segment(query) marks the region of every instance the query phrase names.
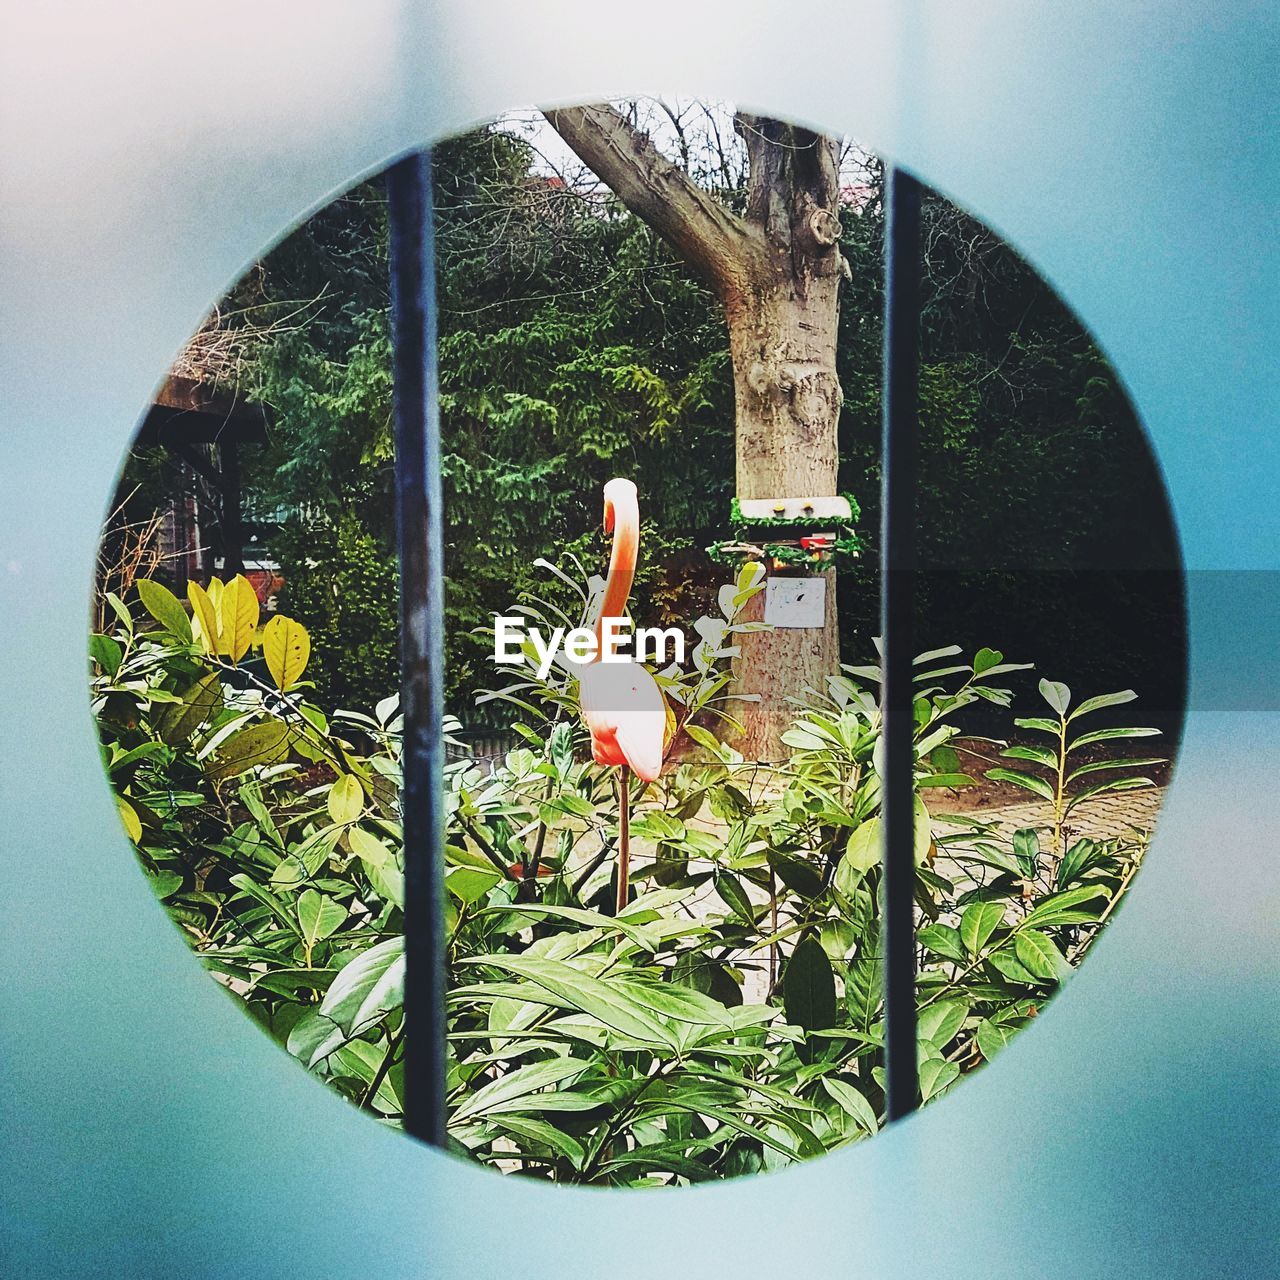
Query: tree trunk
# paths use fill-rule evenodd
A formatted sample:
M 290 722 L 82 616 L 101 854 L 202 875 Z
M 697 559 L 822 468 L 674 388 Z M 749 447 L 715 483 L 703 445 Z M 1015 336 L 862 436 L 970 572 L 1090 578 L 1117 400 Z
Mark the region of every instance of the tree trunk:
M 738 498 L 826 497 L 837 494 L 837 424 L 842 397 L 835 364 L 840 279 L 847 266 L 838 250 L 838 141 L 803 128 L 739 111 L 734 122 L 748 152 L 749 176 L 745 213 L 737 216 L 699 188 L 611 107 L 593 106 L 547 112 L 547 118 L 584 161 L 633 213 L 649 222 L 714 289 L 724 308 L 735 384 L 736 485 Z M 745 729 L 735 744 L 748 759 L 776 761 L 786 758 L 781 736 L 796 711 L 790 702 L 838 671 L 839 647 L 834 571 L 826 571 L 825 625 L 821 628 L 762 631 L 743 636 L 732 692 L 760 698 L 732 707 Z M 750 603 L 749 620 L 763 617 L 764 592 Z
M 832 279 L 811 280 L 806 290 L 799 290 L 793 277 L 781 274 L 775 286 L 758 289 L 726 308 L 735 385 L 736 419 L 736 490 L 740 499 L 827 496 L 837 493 L 837 421 L 842 397 L 835 373 L 836 285 Z M 788 698 L 802 697 L 807 688 L 823 689 L 826 677 L 838 670 L 839 648 L 835 572 L 828 569 L 821 575 L 826 583 L 825 625 L 820 629 L 778 628 L 740 636 L 741 656 L 736 663 L 733 693 L 758 697 L 760 702 L 738 704 L 734 711 L 745 727 L 735 746 L 749 759 L 778 761 L 786 757 L 781 737 L 796 712 Z M 757 621 L 764 616 L 764 592 L 750 602 L 744 619 Z M 779 571 L 812 577 L 812 571 L 801 569 Z

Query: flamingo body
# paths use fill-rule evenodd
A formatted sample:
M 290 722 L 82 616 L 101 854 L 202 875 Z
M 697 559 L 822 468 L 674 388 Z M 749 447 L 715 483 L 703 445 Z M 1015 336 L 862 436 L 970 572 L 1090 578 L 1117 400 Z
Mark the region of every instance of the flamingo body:
M 580 700 L 583 717 L 591 734 L 593 757 L 596 763 L 613 767 L 628 767 L 644 782 L 654 782 L 661 772 L 666 724 L 666 709 L 662 694 L 651 674 L 639 664 L 627 663 L 595 663 L 583 668 L 580 678 Z
M 601 661 L 600 648 L 605 620 L 620 618 L 625 610 L 635 572 L 639 538 L 638 498 L 635 484 L 616 477 L 604 486 L 604 526 L 613 536 L 609 567 L 596 623 L 597 659 L 582 667 L 579 674 L 579 703 L 590 734 L 594 761 L 618 769 L 619 815 L 616 907 L 620 915 L 629 901 L 629 859 L 630 773 L 634 772 L 645 784 L 655 781 L 660 774 L 666 742 L 667 714 L 666 702 L 652 674 L 633 661 Z
M 645 782 L 655 782 L 662 768 L 666 729 L 666 704 L 655 680 L 647 670 L 635 662 L 601 662 L 598 657 L 579 672 L 579 698 L 583 716 L 591 735 L 593 757 L 598 764 L 630 769 Z M 619 618 L 624 614 L 635 572 L 639 538 L 638 496 L 634 482 L 616 477 L 604 486 L 604 527 L 613 534 L 609 570 L 595 627 L 599 639 L 605 618 Z

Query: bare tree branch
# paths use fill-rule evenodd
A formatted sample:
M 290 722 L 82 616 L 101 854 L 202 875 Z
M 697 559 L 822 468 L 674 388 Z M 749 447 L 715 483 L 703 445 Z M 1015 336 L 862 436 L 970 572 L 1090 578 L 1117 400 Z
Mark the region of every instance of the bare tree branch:
M 743 275 L 762 257 L 764 246 L 758 230 L 723 206 L 657 150 L 651 140 L 606 103 L 545 111 L 546 118 L 577 155 L 604 181 L 631 212 L 653 226 L 720 295 L 743 286 Z

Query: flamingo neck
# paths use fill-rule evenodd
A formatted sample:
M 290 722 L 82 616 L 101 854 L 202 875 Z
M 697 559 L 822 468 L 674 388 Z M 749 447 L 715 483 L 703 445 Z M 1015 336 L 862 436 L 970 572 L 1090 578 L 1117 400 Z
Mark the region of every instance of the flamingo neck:
M 635 575 L 639 538 L 638 504 L 634 485 L 628 481 L 610 481 L 605 490 L 605 527 L 612 525 L 613 537 L 608 573 L 595 628 L 598 645 L 601 641 L 604 618 L 621 618 L 624 614 Z

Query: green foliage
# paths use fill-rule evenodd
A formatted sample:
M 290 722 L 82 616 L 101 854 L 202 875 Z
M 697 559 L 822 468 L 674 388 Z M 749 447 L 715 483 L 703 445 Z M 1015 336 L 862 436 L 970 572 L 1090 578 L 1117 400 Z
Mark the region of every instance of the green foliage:
M 777 1167 L 866 1137 L 883 1115 L 877 669 L 848 665 L 795 714 L 788 769 L 762 772 L 720 741 L 733 716 L 727 676 L 753 571 L 722 587 L 701 548 L 723 535 L 733 473 L 732 384 L 719 306 L 642 222 L 537 177 L 526 144 L 485 129 L 435 149 L 451 707 L 468 709 L 489 679 L 487 616 L 515 611 L 535 622 L 574 625 L 590 615 L 594 583 L 580 567 L 604 563 L 596 493 L 611 474 L 634 476 L 645 493 L 646 545 L 636 612 L 666 626 L 696 617 L 691 666 L 656 673 L 672 709 L 673 759 L 661 778 L 634 797 L 633 902 L 615 916 L 616 780 L 590 761 L 570 669 L 514 681 L 480 700 L 480 712 L 514 723 L 521 742 L 490 771 L 464 759 L 448 765 L 449 1106 L 454 1149 L 489 1165 L 549 1180 L 629 1185 L 698 1181 Z M 91 638 L 94 707 L 120 815 L 157 893 L 211 971 L 306 1068 L 391 1126 L 403 1116 L 400 726 L 393 698 L 396 649 L 385 208 L 378 186 L 352 190 L 289 237 L 235 290 L 239 315 L 278 315 L 314 299 L 306 324 L 269 333 L 244 371 L 250 393 L 273 408 L 272 443 L 248 472 L 250 512 L 283 524 L 271 547 L 284 566 L 289 624 L 264 637 L 261 662 L 242 587 L 191 590 L 192 614 L 157 583 L 138 587 L 152 626 L 118 599 L 109 631 Z M 1091 339 L 1026 264 L 964 213 L 930 196 L 922 405 L 921 555 L 922 625 L 973 639 L 999 627 L 1088 669 L 1149 670 L 1147 636 L 1177 632 L 1169 581 L 1154 577 L 1104 610 L 1064 570 L 1125 552 L 1134 568 L 1175 564 L 1157 478 L 1122 390 Z M 1074 724 L 1129 699 L 1126 693 L 1073 704 L 1066 686 L 1043 683 L 1053 716 L 1015 719 L 1019 740 L 998 746 L 1018 768 L 988 771 L 1049 805 L 1046 825 L 1018 830 L 917 805 L 921 1079 L 925 1099 L 939 1096 L 1022 1029 L 1078 963 L 1141 865 L 1144 839 L 1070 840 L 1064 820 L 1092 797 L 1146 784 L 1132 766 L 1093 752 L 1139 731 Z M 873 628 L 883 220 L 876 177 L 867 207 L 845 214 L 842 249 L 853 271 L 841 305 L 842 483 L 865 498 L 866 564 L 841 569 L 846 653 Z M 959 720 L 983 708 L 1004 730 L 1020 666 L 985 648 L 966 661 L 956 646 L 921 656 L 916 707 L 916 787 L 931 797 L 971 785 Z M 560 546 L 569 573 L 532 560 L 528 547 Z M 299 635 L 321 637 L 307 666 Z
M 690 668 L 659 673 L 681 730 L 704 756 L 673 763 L 634 798 L 633 901 L 615 916 L 611 886 L 618 818 L 612 773 L 591 762 L 568 669 L 500 691 L 520 712 L 522 743 L 490 771 L 464 759 L 446 767 L 450 1140 L 456 1152 L 504 1170 L 556 1181 L 617 1185 L 692 1182 L 776 1168 L 862 1139 L 877 1129 L 884 1109 L 880 972 L 876 668 L 847 668 L 795 718 L 790 768 L 764 772 L 721 743 L 711 727 L 728 714 L 722 681 L 742 608 L 760 585 L 750 568 L 693 627 L 701 639 Z M 299 671 L 279 665 L 273 682 L 184 629 L 167 598 L 145 592 L 155 628 L 115 600 L 115 625 L 91 642 L 93 703 L 122 819 L 158 895 L 210 970 L 306 1068 L 388 1125 L 403 1117 L 403 874 L 398 804 L 401 726 L 394 699 L 325 717 Z M 926 1100 L 939 1096 L 1030 1021 L 1083 954 L 1141 864 L 1142 838 L 1058 845 L 1049 828 L 1011 833 L 981 818 L 943 818 L 917 805 L 921 1083 Z M 1001 677 L 1019 668 L 988 648 L 967 661 L 949 647 L 917 660 L 916 777 L 919 789 L 962 788 L 955 715 L 976 701 L 1007 709 Z M 1045 685 L 1058 717 L 1053 732 L 1127 693 L 1070 705 L 1065 687 Z M 1087 764 L 1059 777 L 1066 807 L 1082 803 L 1091 784 Z M 591 584 L 546 566 L 583 615 L 591 609 Z M 519 606 L 534 620 L 559 607 L 528 597 Z M 225 615 L 230 588 L 212 591 Z
M 440 394 L 446 522 L 449 705 L 461 712 L 486 680 L 485 652 L 471 630 L 537 581 L 527 548 L 550 544 L 599 556 L 600 489 L 613 474 L 641 480 L 652 566 L 636 586 L 645 615 L 668 624 L 707 608 L 714 588 L 698 549 L 718 527 L 733 475 L 733 407 L 726 339 L 715 302 L 644 223 L 587 202 L 531 173 L 529 146 L 494 129 L 446 140 L 433 150 L 439 311 Z M 317 298 L 315 314 L 300 328 L 268 336 L 243 374 L 248 394 L 271 405 L 274 424 L 266 454 L 246 470 L 251 510 L 284 513 L 284 531 L 271 541 L 287 582 L 287 608 L 305 624 L 341 644 L 343 663 L 318 662 L 316 680 L 323 695 L 347 706 L 366 703 L 395 679 L 392 494 L 385 202 L 378 184 L 365 184 L 333 202 L 281 244 L 242 285 L 239 300 L 259 316 Z M 669 464 L 676 454 L 705 464 L 700 475 Z M 381 593 L 380 603 L 345 609 L 342 599 Z M 323 599 L 336 579 L 343 589 Z
M 447 539 L 449 707 L 470 720 L 470 699 L 486 682 L 484 656 L 471 629 L 536 580 L 527 549 L 555 544 L 588 560 L 600 553 L 598 489 L 614 473 L 635 478 L 643 494 L 651 566 L 637 601 L 644 615 L 666 625 L 707 610 L 720 573 L 702 548 L 724 541 L 734 472 L 732 381 L 720 305 L 649 228 L 608 200 L 586 199 L 538 174 L 529 145 L 492 127 L 445 141 L 434 150 Z M 1120 683 L 1141 667 L 1168 724 L 1181 699 L 1181 646 L 1167 642 L 1153 655 L 1148 637 L 1181 634 L 1176 547 L 1157 472 L 1120 384 L 1091 338 L 1033 270 L 986 228 L 940 197 L 929 195 L 921 404 L 920 611 L 923 628 L 977 644 L 994 630 L 1078 681 Z M 267 333 L 242 371 L 243 390 L 273 409 L 272 441 L 261 458 L 245 457 L 250 512 L 269 520 L 284 512 L 285 534 L 272 542 L 291 593 L 287 607 L 318 632 L 337 634 L 314 584 L 339 576 L 350 552 L 379 583 L 387 581 L 393 552 L 385 201 L 378 183 L 363 184 L 332 203 L 270 252 L 223 307 L 231 324 L 290 314 L 315 298 L 304 324 Z M 867 203 L 843 212 L 841 249 L 852 270 L 842 298 L 837 367 L 845 397 L 840 426 L 843 487 L 863 499 L 860 559 L 840 556 L 842 634 L 849 657 L 875 632 L 883 233 L 879 167 L 873 164 Z M 316 672 L 325 696 L 360 706 L 394 679 L 394 609 L 366 610 L 365 662 Z M 742 192 L 716 191 L 732 207 Z
M 923 210 L 925 252 L 921 341 L 916 607 L 922 630 L 976 645 L 995 631 L 1008 646 L 1030 651 L 1080 684 L 1122 684 L 1140 669 L 1163 725 L 1176 724 L 1185 681 L 1180 555 L 1159 472 L 1123 386 L 1093 338 L 1042 277 L 994 232 L 937 193 L 926 193 Z M 859 217 L 844 216 L 841 247 L 853 275 L 842 295 L 837 365 L 845 396 L 840 425 L 841 480 L 863 499 L 863 556 L 840 565 L 842 636 L 875 635 L 880 518 L 879 475 L 883 220 L 880 165 L 872 175 L 870 202 Z
M 1077 718 L 1114 706 L 1127 704 L 1138 697 L 1132 689 L 1089 698 L 1071 710 L 1071 692 L 1065 684 L 1040 680 L 1039 692 L 1055 713 L 1054 720 L 1037 717 L 1015 720 L 1017 727 L 1050 737 L 1051 746 L 1015 745 L 1000 752 L 1006 758 L 1029 762 L 1039 770 L 999 768 L 988 770 L 986 777 L 1009 782 L 1053 803 L 1053 849 L 1063 854 L 1063 822 L 1077 806 L 1099 796 L 1155 785 L 1149 778 L 1129 773 L 1114 777 L 1117 768 L 1143 768 L 1164 763 L 1162 758 L 1126 758 L 1119 762 L 1107 757 L 1086 762 L 1080 761 L 1081 753 L 1097 743 L 1159 735 L 1158 728 L 1109 726 L 1072 736 Z M 1103 772 L 1113 776 L 1097 778 Z
M 306 627 L 325 638 L 326 643 L 316 649 L 310 670 L 321 705 L 367 705 L 380 698 L 395 681 L 398 668 L 398 566 L 393 550 L 367 531 L 355 516 L 347 514 L 305 529 L 299 525 L 288 525 L 278 541 L 282 561 L 288 566 L 284 606 Z

